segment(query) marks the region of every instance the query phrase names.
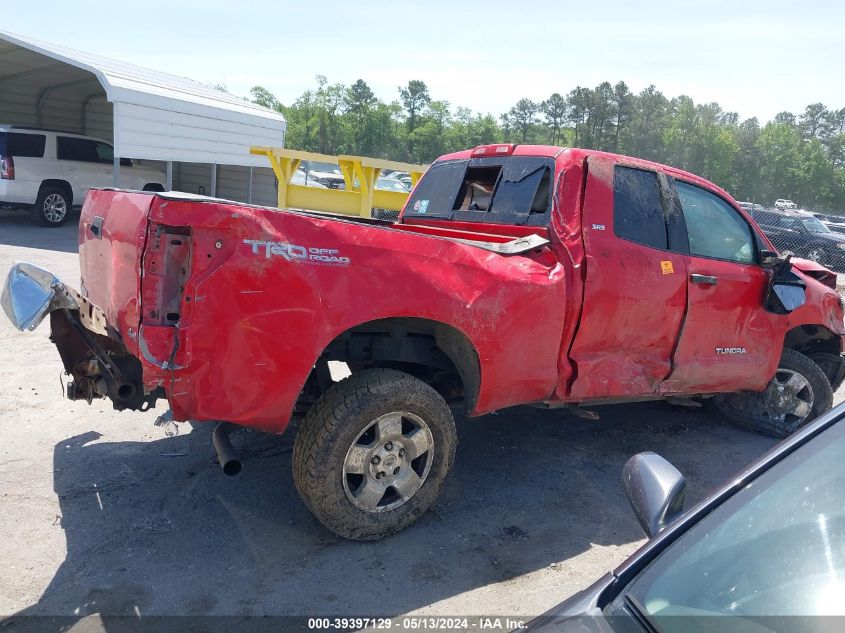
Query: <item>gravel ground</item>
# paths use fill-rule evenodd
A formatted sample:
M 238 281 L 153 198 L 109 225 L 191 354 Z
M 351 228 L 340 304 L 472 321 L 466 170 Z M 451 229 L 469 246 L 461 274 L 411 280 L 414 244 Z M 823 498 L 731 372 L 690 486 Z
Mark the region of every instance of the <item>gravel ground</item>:
M 733 428 L 705 409 L 680 409 L 660 403 L 602 407 L 600 421 L 586 421 L 561 412 L 517 408 L 475 420 L 458 419 L 459 443 L 455 468 L 435 509 L 401 534 L 377 543 L 353 543 L 336 538 L 319 525 L 298 500 L 290 474 L 292 435 L 268 436 L 244 431 L 233 438 L 244 455 L 245 469 L 238 478 L 225 478 L 218 469 L 210 441 L 211 426 L 182 424 L 174 438 L 153 425 L 156 413 L 117 413 L 103 400 L 90 405 L 63 399 L 60 361 L 44 326 L 29 335 L 18 333 L 0 317 L 0 427 L 3 435 L 0 456 L 0 614 L 82 615 L 91 613 L 142 615 L 185 613 L 255 615 L 538 614 L 613 568 L 644 541 L 621 488 L 620 471 L 627 458 L 640 450 L 654 450 L 672 461 L 688 478 L 690 503 L 774 444 L 771 439 Z M 18 259 L 38 263 L 75 285 L 79 277 L 74 225 L 52 230 L 31 226 L 23 213 L 0 214 L 0 273 Z

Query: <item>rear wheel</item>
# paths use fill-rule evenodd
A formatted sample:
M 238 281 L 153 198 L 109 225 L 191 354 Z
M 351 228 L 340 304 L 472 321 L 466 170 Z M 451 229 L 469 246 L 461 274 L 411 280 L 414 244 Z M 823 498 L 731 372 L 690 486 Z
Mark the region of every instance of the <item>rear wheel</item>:
M 59 187 L 51 186 L 44 186 L 40 190 L 34 206 L 32 210 L 32 217 L 35 222 L 44 226 L 51 227 L 58 227 L 64 224 L 67 218 L 71 208 L 71 199 L 67 191 Z
M 720 395 L 713 398 L 713 403 L 727 417 L 737 423 L 777 437 L 786 437 L 811 420 L 830 409 L 832 405 L 833 394 L 830 382 L 824 371 L 810 358 L 794 350 L 785 349 L 775 375 L 765 391 L 758 393 L 746 392 Z
M 340 536 L 357 540 L 374 540 L 396 532 L 413 522 L 431 506 L 442 488 L 453 461 L 456 443 L 456 431 L 451 411 L 443 398 L 427 384 L 403 372 L 389 369 L 369 369 L 353 375 L 331 386 L 309 411 L 297 435 L 293 457 L 294 482 L 303 501 L 320 522 Z

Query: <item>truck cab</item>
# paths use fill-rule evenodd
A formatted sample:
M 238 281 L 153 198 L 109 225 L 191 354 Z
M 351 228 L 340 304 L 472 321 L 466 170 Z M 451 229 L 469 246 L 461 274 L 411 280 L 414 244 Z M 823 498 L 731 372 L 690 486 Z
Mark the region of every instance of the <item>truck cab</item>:
M 773 313 L 764 308 L 774 273 L 763 263 L 776 249 L 750 218 L 727 193 L 703 179 L 677 169 L 627 157 L 591 151 L 525 146 L 495 145 L 447 156 L 434 163 L 413 193 L 401 219 L 404 223 L 462 227 L 468 230 L 501 231 L 515 235 L 538 231 L 550 240 L 550 248 L 567 272 L 567 299 L 559 304 L 567 314 L 560 352 L 560 373 L 552 400 L 583 403 L 623 399 L 709 394 L 742 389 L 756 392 L 765 389 L 780 362 L 780 343 L 804 316 L 819 323 L 817 347 L 837 356 L 841 350 L 838 296 L 814 281 L 810 284 L 823 305 L 811 301 L 790 317 Z

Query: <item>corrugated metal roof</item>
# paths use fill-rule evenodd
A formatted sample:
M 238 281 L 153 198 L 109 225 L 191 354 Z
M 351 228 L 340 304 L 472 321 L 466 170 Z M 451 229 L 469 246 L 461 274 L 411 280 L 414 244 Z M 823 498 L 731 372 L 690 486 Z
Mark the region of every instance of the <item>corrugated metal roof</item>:
M 0 30 L 0 37 L 23 48 L 35 51 L 47 56 L 94 73 L 100 79 L 109 101 L 125 101 L 132 102 L 130 92 L 142 93 L 205 105 L 276 121 L 285 121 L 283 115 L 208 85 L 189 79 L 63 46 Z
M 87 131 L 84 124 L 97 111 L 98 133 L 110 130 L 116 155 L 141 159 L 254 166 L 266 166 L 266 159 L 250 155 L 250 147 L 258 145 L 283 145 L 286 123 L 283 115 L 199 82 L 0 30 L 0 122 L 46 125 L 54 121 L 69 131 Z M 97 97 L 112 103 L 111 107 L 97 106 Z

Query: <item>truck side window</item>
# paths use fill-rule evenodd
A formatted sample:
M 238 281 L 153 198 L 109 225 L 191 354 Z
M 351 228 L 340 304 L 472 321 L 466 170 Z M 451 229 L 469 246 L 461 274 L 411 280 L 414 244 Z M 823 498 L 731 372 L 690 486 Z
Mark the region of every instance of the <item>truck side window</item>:
M 725 200 L 702 188 L 676 179 L 675 186 L 680 199 L 689 237 L 690 253 L 694 255 L 742 263 L 753 263 L 755 258 L 754 240 L 750 225 Z
M 650 247 L 667 250 L 668 246 L 667 230 L 657 174 L 650 171 L 620 166 L 616 166 L 614 170 L 614 231 L 617 236 Z

